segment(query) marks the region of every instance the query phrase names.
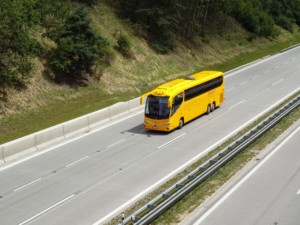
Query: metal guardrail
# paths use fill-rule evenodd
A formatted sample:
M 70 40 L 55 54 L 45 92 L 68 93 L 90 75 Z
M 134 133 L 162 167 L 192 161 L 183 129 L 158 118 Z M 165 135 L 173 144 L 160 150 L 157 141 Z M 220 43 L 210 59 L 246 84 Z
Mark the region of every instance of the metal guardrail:
M 266 119 L 261 122 L 255 127 L 243 135 L 223 149 L 190 173 L 190 174 L 185 177 L 156 197 L 128 217 L 124 219 L 123 224 L 126 225 L 144 225 L 148 224 L 173 205 L 179 200 L 201 183 L 217 170 L 239 153 L 276 124 L 284 117 L 300 105 L 300 95 L 295 98 Z

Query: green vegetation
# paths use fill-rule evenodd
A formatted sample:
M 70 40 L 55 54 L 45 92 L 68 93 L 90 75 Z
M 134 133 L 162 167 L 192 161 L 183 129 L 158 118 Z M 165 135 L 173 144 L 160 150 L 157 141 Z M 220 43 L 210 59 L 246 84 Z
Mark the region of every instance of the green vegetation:
M 3 0 L 0 4 L 1 11 L 0 34 L 0 144 L 99 109 L 120 101 L 124 101 L 137 97 L 163 82 L 171 79 L 205 69 L 210 69 L 226 71 L 300 42 L 298 5 L 296 0 L 283 4 L 281 0 L 275 1 L 282 5 L 274 11 L 273 6 L 275 0 L 269 1 L 250 0 L 238 1 L 177 1 L 169 7 L 170 1 L 137 1 L 79 0 L 43 0 L 15 1 Z M 247 28 L 237 17 L 237 13 L 243 4 L 260 12 L 270 18 L 276 32 L 276 38 L 257 34 Z M 277 26 L 274 15 L 282 15 L 292 26 L 292 33 Z M 261 2 L 256 5 L 250 2 Z
M 107 64 L 109 57 L 108 42 L 94 31 L 91 26 L 91 22 L 86 11 L 82 8 L 80 8 L 69 17 L 62 28 L 59 32 L 56 39 L 57 47 L 54 51 L 50 59 L 50 64 L 54 74 L 54 80 L 60 83 L 65 82 L 69 79 L 78 83 L 84 79 L 86 74 L 94 74 L 93 67 L 97 64 L 97 60 L 102 67 Z

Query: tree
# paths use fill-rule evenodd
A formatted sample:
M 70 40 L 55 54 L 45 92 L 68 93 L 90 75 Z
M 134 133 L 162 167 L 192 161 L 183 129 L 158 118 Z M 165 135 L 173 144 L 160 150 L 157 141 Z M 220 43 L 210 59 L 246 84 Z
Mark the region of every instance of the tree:
M 107 63 L 107 58 L 109 58 L 108 43 L 105 39 L 95 32 L 91 26 L 91 22 L 86 11 L 82 8 L 80 8 L 71 15 L 66 21 L 62 29 L 58 34 L 56 39 L 57 47 L 50 60 L 50 64 L 53 70 L 55 75 L 54 79 L 58 82 L 70 82 L 81 83 L 87 74 L 93 74 L 93 70 L 98 63 L 103 64 Z
M 29 0 L 25 1 L 19 0 L 2 0 L 0 3 L 0 76 L 0 88 L 11 87 L 24 87 L 27 81 L 30 77 L 31 72 L 33 68 L 31 61 L 32 56 L 37 55 L 41 50 L 41 48 L 37 41 L 31 37 L 31 30 L 34 25 L 38 23 L 38 15 L 35 9 L 35 0 Z

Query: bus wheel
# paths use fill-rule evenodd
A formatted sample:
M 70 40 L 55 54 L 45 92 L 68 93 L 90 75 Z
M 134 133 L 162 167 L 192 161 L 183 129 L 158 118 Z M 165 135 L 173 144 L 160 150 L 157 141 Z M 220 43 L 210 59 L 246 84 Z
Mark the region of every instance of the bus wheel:
M 212 113 L 215 109 L 215 102 L 213 102 L 211 106 L 211 111 Z
M 208 115 L 211 111 L 211 106 L 212 105 L 208 104 L 206 114 Z
M 183 127 L 184 123 L 184 121 L 182 117 L 179 122 L 179 124 L 178 128 L 181 129 Z

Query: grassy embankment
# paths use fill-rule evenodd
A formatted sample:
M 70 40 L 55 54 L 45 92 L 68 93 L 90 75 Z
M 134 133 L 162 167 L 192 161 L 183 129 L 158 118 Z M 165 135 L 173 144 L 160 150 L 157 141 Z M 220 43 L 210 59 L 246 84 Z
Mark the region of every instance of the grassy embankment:
M 44 68 L 42 63 L 37 58 L 35 75 L 31 83 L 26 90 L 20 91 L 10 90 L 9 99 L 5 104 L 0 104 L 0 109 L 4 112 L 0 116 L 0 144 L 57 124 L 105 107 L 117 102 L 124 101 L 137 97 L 164 81 L 193 72 L 205 69 L 212 69 L 226 71 L 272 53 L 276 52 L 300 42 L 300 35 L 299 31 L 292 34 L 282 31 L 278 39 L 273 40 L 261 39 L 256 39 L 251 42 L 247 41 L 249 34 L 233 21 L 229 22 L 227 31 L 221 35 L 210 34 L 204 39 L 199 38 L 192 43 L 179 43 L 175 51 L 166 55 L 158 55 L 146 45 L 145 40 L 137 37 L 127 22 L 119 20 L 108 6 L 100 3 L 90 11 L 96 28 L 113 44 L 116 43 L 116 34 L 120 32 L 127 36 L 132 44 L 132 49 L 135 59 L 129 60 L 123 57 L 113 48 L 114 58 L 111 66 L 105 69 L 99 81 L 94 81 L 87 87 L 71 88 L 63 85 L 59 86 L 48 81 L 43 74 Z M 51 45 L 46 40 L 40 40 L 45 45 Z

